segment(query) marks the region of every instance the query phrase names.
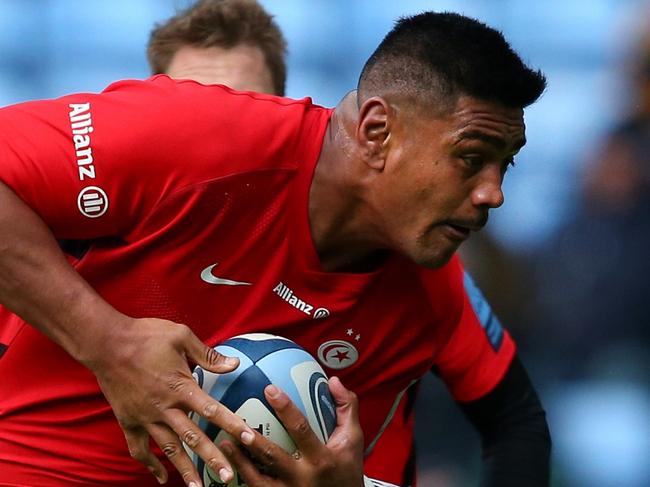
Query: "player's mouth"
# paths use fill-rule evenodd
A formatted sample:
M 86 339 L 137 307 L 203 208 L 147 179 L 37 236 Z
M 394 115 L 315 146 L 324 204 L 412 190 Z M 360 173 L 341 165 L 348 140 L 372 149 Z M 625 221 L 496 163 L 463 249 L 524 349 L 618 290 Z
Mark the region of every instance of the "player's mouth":
M 443 230 L 450 239 L 454 240 L 463 241 L 467 239 L 472 231 L 479 231 L 483 227 L 483 223 L 448 221 L 443 224 Z
M 468 228 L 453 224 L 449 223 L 442 224 L 442 229 L 446 236 L 452 240 L 462 241 L 466 240 L 469 236 L 471 231 Z

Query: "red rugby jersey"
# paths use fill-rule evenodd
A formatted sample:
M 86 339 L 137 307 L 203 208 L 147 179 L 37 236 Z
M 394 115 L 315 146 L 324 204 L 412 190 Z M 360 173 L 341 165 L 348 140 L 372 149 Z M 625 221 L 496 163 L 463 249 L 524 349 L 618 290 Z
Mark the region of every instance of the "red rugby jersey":
M 113 84 L 100 94 L 77 94 L 50 101 L 24 103 L 0 110 L 0 178 L 35 210 L 59 238 L 92 239 L 91 249 L 73 266 L 109 302 L 128 316 L 165 318 L 189 325 L 210 346 L 236 334 L 265 331 L 291 338 L 317 357 L 331 376 L 335 374 L 360 397 L 361 422 L 369 446 L 377 436 L 400 391 L 435 365 L 458 400 L 469 400 L 483 395 L 501 379 L 515 351 L 508 334 L 479 319 L 466 294 L 462 266 L 457 258 L 439 270 L 425 270 L 396 255 L 374 273 L 360 274 L 323 272 L 313 245 L 308 222 L 308 190 L 331 111 L 314 105 L 307 99 L 297 101 L 158 77 L 145 81 L 124 81 Z M 0 485 L 100 485 L 155 486 L 156 479 L 128 455 L 125 440 L 92 374 L 39 332 L 4 310 L 0 338 L 6 349 L 0 361 Z M 168 485 L 184 485 L 177 474 Z

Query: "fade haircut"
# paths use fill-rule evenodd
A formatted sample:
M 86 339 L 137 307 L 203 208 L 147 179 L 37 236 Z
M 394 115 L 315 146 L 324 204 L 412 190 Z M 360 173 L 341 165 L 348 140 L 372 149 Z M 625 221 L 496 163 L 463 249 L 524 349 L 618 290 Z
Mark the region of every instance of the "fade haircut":
M 153 74 L 165 73 L 174 55 L 181 47 L 189 45 L 200 48 L 219 47 L 228 49 L 241 44 L 257 47 L 261 50 L 271 75 L 275 94 L 284 96 L 286 81 L 286 42 L 279 28 L 273 19 L 256 0 L 199 0 L 197 3 L 161 24 L 156 24 L 151 33 L 147 49 L 147 57 Z
M 473 19 L 454 13 L 425 12 L 414 16 L 400 18 L 365 64 L 358 83 L 358 99 L 360 105 L 371 96 L 397 96 L 440 113 L 453 109 L 460 95 L 468 95 L 487 101 L 495 102 L 510 108 L 523 108 L 535 102 L 546 88 L 546 78 L 541 72 L 530 69 L 513 50 L 500 32 Z

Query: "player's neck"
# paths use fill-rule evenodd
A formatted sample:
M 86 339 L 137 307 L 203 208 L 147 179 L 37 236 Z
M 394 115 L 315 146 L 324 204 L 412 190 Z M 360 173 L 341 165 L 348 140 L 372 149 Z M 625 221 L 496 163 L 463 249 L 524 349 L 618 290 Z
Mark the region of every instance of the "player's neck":
M 358 163 L 358 149 L 354 136 L 358 115 L 356 100 L 356 92 L 350 92 L 336 108 L 330 121 L 316 168 L 309 195 L 309 214 L 312 237 L 323 268 L 329 271 L 348 272 L 366 272 L 373 271 L 384 262 L 388 252 L 376 242 L 377 235 L 367 223 L 369 219 L 365 209 L 362 195 L 363 165 Z

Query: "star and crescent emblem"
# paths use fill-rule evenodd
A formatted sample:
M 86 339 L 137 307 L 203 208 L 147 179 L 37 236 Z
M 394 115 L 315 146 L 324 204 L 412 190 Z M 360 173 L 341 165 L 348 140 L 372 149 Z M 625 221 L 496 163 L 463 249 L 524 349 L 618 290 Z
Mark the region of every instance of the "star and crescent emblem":
M 342 369 L 350 366 L 358 360 L 359 355 L 357 349 L 349 342 L 342 340 L 330 340 L 320 345 L 318 349 L 318 357 L 321 362 L 324 365 L 332 369 Z

